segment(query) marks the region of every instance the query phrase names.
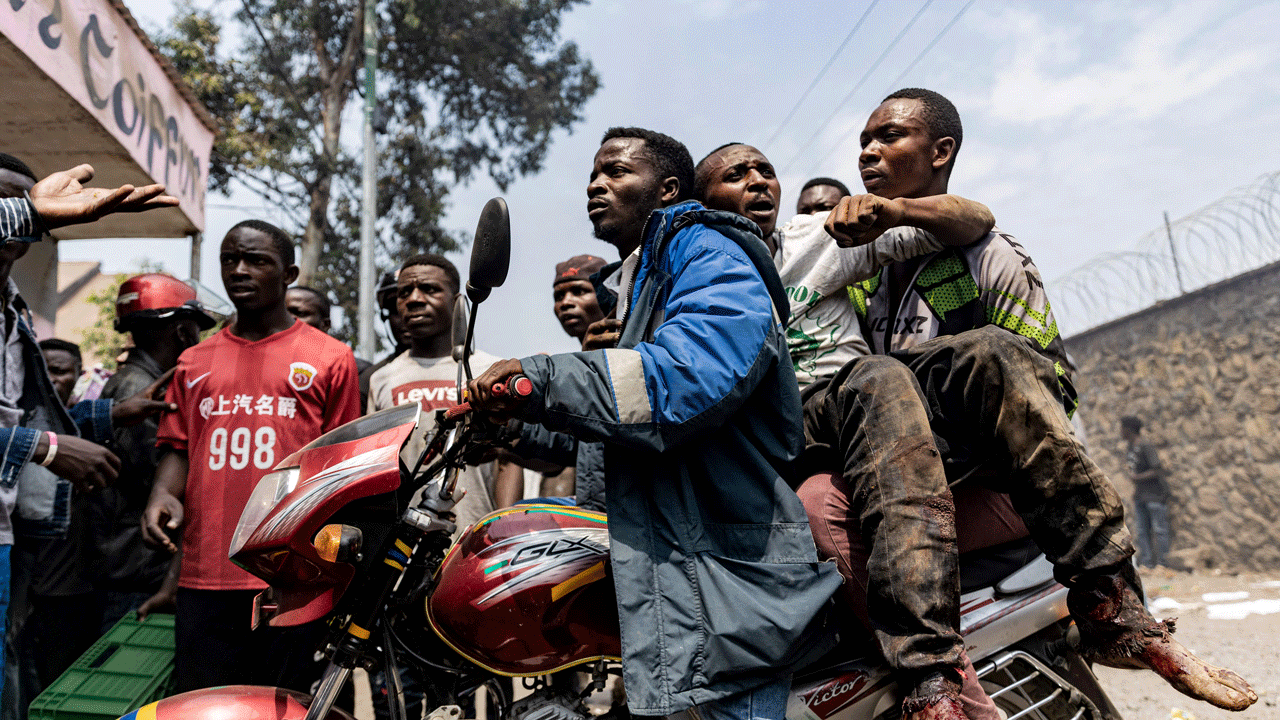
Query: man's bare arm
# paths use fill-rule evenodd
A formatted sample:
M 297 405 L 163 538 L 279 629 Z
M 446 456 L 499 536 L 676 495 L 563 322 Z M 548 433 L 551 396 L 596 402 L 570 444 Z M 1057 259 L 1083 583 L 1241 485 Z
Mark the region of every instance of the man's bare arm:
M 152 491 L 141 521 L 143 538 L 150 544 L 163 547 L 173 554 L 179 550 L 168 534 L 182 526 L 185 513 L 183 502 L 189 467 L 189 461 L 186 451 L 171 450 L 161 458 L 156 473 Z
M 902 226 L 918 227 L 930 233 L 945 245 L 964 246 L 977 242 L 994 227 L 994 216 L 984 204 L 954 195 L 940 195 L 917 198 L 886 199 L 873 195 L 856 195 L 843 198 L 828 216 L 825 228 L 841 247 L 852 247 L 869 244 L 890 228 Z
M 905 207 L 900 225 L 917 227 L 930 233 L 942 243 L 951 246 L 967 246 L 980 240 L 990 232 L 995 224 L 995 219 L 988 207 L 981 203 L 955 195 L 948 194 L 917 198 L 901 198 L 896 201 Z

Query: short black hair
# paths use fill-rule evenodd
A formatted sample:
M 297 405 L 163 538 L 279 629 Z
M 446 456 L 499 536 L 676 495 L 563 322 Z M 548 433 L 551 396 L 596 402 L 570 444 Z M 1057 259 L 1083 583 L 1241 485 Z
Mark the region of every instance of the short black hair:
M 1141 432 L 1143 426 L 1143 422 L 1139 417 L 1129 415 L 1131 416 L 1125 416 L 1120 419 L 1121 428 L 1135 432 Z
M 695 171 L 691 155 L 684 144 L 663 133 L 636 127 L 614 127 L 607 130 L 601 141 L 601 145 L 612 139 L 624 139 L 631 138 L 643 140 L 645 154 L 658 171 L 660 178 L 675 177 L 679 184 L 679 193 L 676 201 L 683 201 L 694 197 L 695 187 Z
M 724 149 L 735 146 L 745 145 L 745 143 L 733 141 L 721 145 L 715 148 L 705 155 L 695 166 L 695 193 L 694 197 L 700 201 L 705 200 L 707 185 L 707 178 L 704 177 L 704 168 L 707 162 L 714 156 Z
M 401 266 L 401 270 L 414 266 L 427 265 L 439 267 L 446 273 L 453 285 L 455 294 L 461 291 L 460 275 L 455 265 L 444 256 L 434 253 L 423 253 L 408 258 Z
M 945 137 L 951 137 L 956 141 L 952 160 L 962 144 L 963 130 L 959 114 L 953 103 L 937 92 L 919 88 L 905 88 L 891 94 L 881 103 L 896 99 L 909 99 L 919 101 L 923 108 L 924 119 L 929 128 L 933 141 Z
M 228 235 L 238 229 L 247 228 L 263 233 L 271 239 L 285 267 L 295 265 L 295 249 L 293 240 L 288 233 L 276 226 L 261 220 L 250 219 L 239 222 L 228 231 Z
M 812 187 L 823 186 L 830 186 L 836 188 L 840 193 L 841 197 L 850 196 L 851 192 L 845 184 L 835 179 L 827 177 L 816 177 L 808 181 L 802 186 L 801 193 Z
M 296 285 L 287 289 L 289 290 L 297 290 L 309 293 L 315 297 L 321 306 L 320 312 L 323 317 L 330 319 L 332 305 L 328 296 L 315 288 L 307 286 Z
M 83 363 L 81 349 L 79 345 L 63 339 L 57 338 L 51 338 L 39 341 L 38 346 L 42 351 L 53 350 L 66 352 L 74 357 L 78 363 Z
M 38 179 L 32 170 L 23 161 L 12 155 L 0 152 L 0 169 L 7 170 L 26 176 L 36 182 Z

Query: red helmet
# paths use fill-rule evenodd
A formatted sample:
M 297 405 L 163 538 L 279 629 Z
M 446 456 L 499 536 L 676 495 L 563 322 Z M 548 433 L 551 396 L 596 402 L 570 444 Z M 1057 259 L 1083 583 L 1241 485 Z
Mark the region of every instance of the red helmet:
M 202 331 L 211 328 L 217 323 L 198 300 L 196 291 L 185 283 L 169 275 L 158 273 L 151 273 L 131 277 L 121 285 L 117 299 L 115 329 L 120 332 L 126 331 L 131 320 L 146 318 L 158 319 L 183 314 L 196 321 Z

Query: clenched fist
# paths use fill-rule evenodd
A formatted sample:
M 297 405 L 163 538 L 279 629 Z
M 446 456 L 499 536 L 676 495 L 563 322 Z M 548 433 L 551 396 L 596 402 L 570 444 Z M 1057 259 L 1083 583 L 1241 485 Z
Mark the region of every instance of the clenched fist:
M 826 231 L 835 239 L 838 246 L 847 248 L 869 244 L 886 231 L 901 224 L 905 211 L 901 201 L 883 198 L 875 195 L 864 194 L 844 197 L 830 213 L 825 224 Z

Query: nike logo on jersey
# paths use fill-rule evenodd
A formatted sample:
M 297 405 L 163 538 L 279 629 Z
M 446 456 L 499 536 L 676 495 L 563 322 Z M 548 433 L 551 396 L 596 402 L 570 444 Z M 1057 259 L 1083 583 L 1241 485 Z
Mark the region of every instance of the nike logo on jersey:
M 195 385 L 206 377 L 212 373 L 210 371 L 192 380 L 186 382 L 187 389 L 191 389 Z

